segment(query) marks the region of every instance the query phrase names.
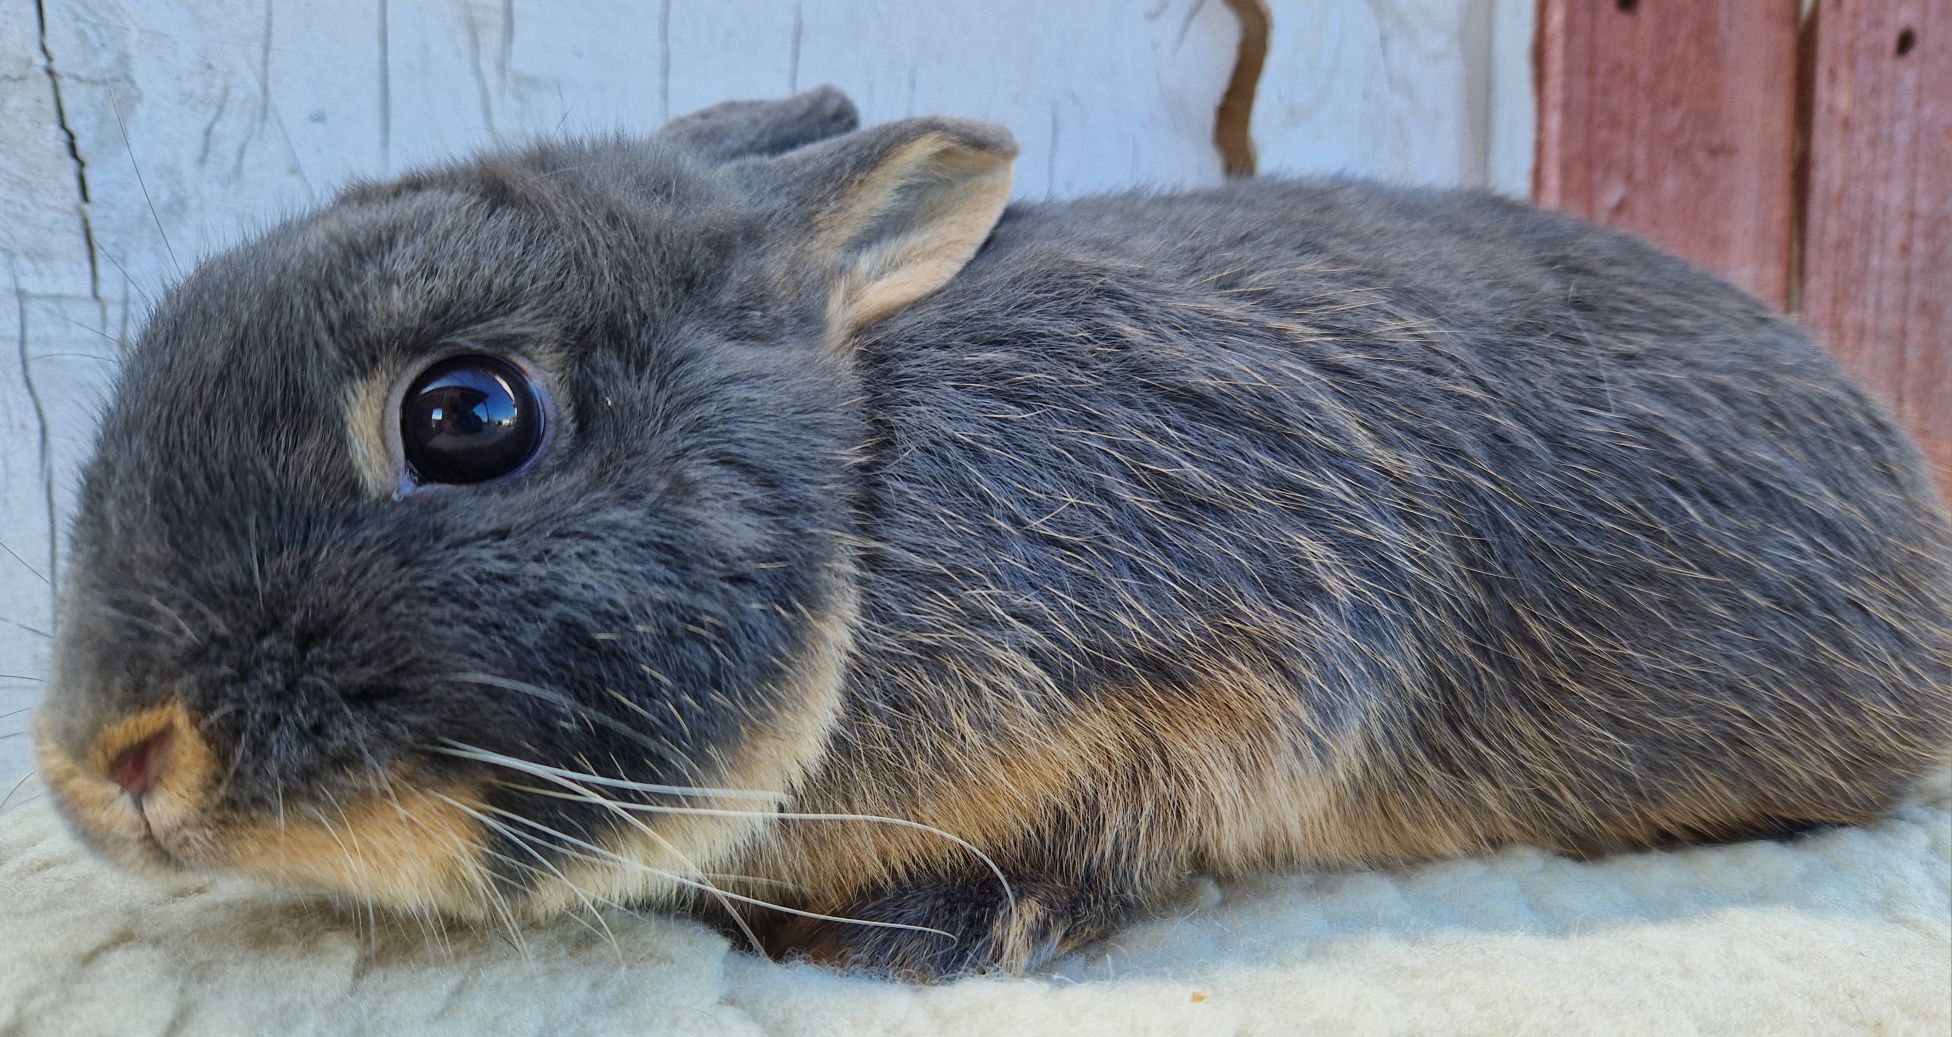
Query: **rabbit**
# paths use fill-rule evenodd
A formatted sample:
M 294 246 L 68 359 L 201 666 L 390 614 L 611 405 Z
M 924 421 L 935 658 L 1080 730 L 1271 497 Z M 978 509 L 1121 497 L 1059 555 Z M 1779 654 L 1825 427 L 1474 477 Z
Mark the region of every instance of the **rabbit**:
M 1186 192 L 1011 203 L 1013 137 L 985 122 L 924 116 L 863 128 L 845 95 L 827 87 L 784 100 L 721 104 L 637 138 L 550 140 L 371 183 L 202 263 L 156 307 L 110 394 L 71 526 L 52 679 L 34 720 L 37 762 L 75 833 L 122 866 L 237 874 L 385 906 L 513 926 L 613 903 L 695 913 L 774 956 L 919 981 L 1035 969 L 1155 908 L 1190 876 L 1387 866 L 1529 845 L 1578 856 L 1772 836 L 1872 820 L 1946 759 L 1952 739 L 1952 535 L 1919 450 L 1811 337 L 1742 292 L 1634 238 L 1487 194 L 1327 180 L 1266 179 Z

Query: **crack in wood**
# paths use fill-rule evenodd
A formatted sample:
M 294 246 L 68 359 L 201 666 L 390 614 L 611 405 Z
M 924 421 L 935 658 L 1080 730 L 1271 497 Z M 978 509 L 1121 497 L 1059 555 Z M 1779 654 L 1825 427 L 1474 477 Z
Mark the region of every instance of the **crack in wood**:
M 78 139 L 68 120 L 59 73 L 49 45 L 46 0 L 35 0 L 39 51 L 42 57 L 42 67 L 50 87 L 57 126 L 62 134 L 67 152 L 73 164 L 79 199 L 76 212 L 81 225 L 88 264 L 90 293 L 106 318 L 106 304 L 102 296 L 97 244 L 88 207 L 92 200 L 87 175 L 87 164 L 80 151 Z
M 68 119 L 61 77 L 50 45 L 46 0 L 35 0 L 37 39 L 44 73 L 49 85 L 55 119 L 73 166 L 78 200 L 75 209 L 81 230 L 88 271 L 89 291 L 104 326 L 107 322 L 107 304 L 101 289 L 100 254 L 89 209 L 93 199 L 87 173 L 88 163 L 82 154 L 78 137 Z M 16 300 L 19 332 L 18 351 L 22 382 L 36 420 L 39 481 L 47 519 L 46 536 L 50 611 L 53 606 L 53 587 L 58 574 L 60 529 L 51 454 L 51 430 L 45 402 L 34 379 L 27 321 L 27 293 L 21 288 L 17 268 L 9 270 Z
M 50 426 L 44 402 L 33 377 L 27 319 L 27 294 L 20 284 L 17 269 L 9 269 L 17 308 L 18 342 L 18 357 L 23 385 L 35 418 L 37 431 L 38 475 L 47 516 L 47 572 L 43 574 L 34 570 L 22 558 L 20 563 L 41 578 L 49 586 L 49 609 L 53 609 L 53 589 L 58 570 L 58 528 L 50 443 Z

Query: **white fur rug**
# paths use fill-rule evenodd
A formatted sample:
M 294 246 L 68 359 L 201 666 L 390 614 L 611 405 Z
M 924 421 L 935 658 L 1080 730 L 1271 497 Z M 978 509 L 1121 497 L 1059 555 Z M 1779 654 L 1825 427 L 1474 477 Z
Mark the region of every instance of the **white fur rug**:
M 609 916 L 609 934 L 569 921 L 527 934 L 522 949 L 486 933 L 450 932 L 443 943 L 403 920 L 377 920 L 293 895 L 198 879 L 155 885 L 129 879 L 90 860 L 59 827 L 44 798 L 24 789 L 0 818 L 0 1034 L 516 1034 L 1539 1033 L 1952 1033 L 1952 782 L 1941 777 L 1898 814 L 1868 829 L 1827 831 L 1790 844 L 1756 843 L 1577 863 L 1529 850 L 1390 873 L 1291 876 L 1193 889 L 1175 910 L 1066 959 L 1048 975 L 913 988 L 756 959 L 700 925 L 659 917 Z

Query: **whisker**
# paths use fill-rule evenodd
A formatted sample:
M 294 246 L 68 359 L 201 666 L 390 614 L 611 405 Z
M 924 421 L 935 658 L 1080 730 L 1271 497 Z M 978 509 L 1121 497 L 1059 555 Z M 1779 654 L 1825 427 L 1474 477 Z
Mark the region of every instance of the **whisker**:
M 457 836 L 450 832 L 444 835 L 455 848 L 457 860 L 463 863 L 466 876 L 480 898 L 486 916 L 492 926 L 506 927 L 512 933 L 518 926 L 513 910 L 505 894 L 497 888 L 492 878 L 471 855 L 473 849 Z M 483 846 L 483 851 L 507 862 L 512 866 L 532 871 L 537 869 Z M 432 833 L 425 824 L 405 813 L 396 801 L 396 810 L 401 810 L 402 814 Z
M 155 300 L 130 274 L 126 268 L 109 250 L 98 243 L 97 251 L 113 265 L 123 276 L 126 284 L 140 295 L 150 310 L 154 310 L 156 306 Z
M 355 856 L 354 848 L 349 848 L 346 840 L 340 838 L 339 830 L 334 827 L 321 809 L 312 807 L 308 808 L 320 825 L 338 846 L 347 863 L 349 875 L 360 876 L 362 889 L 356 891 L 359 903 L 364 909 L 367 925 L 366 935 L 369 949 L 378 949 L 379 930 L 370 883 L 366 880 L 363 866 L 364 860 L 363 855 Z M 327 793 L 328 799 L 345 824 L 345 835 L 357 842 L 349 818 L 343 805 L 335 794 Z
M 436 837 L 440 834 L 427 824 L 406 811 L 398 796 L 397 784 L 389 774 L 377 767 L 376 761 L 362 738 L 355 741 L 355 746 L 373 768 L 369 782 L 378 792 L 383 793 L 399 818 L 420 828 L 423 833 Z M 440 914 L 427 904 L 410 901 L 406 907 L 428 944 L 439 943 L 449 958 L 453 958 L 453 949 L 446 925 Z M 469 862 L 466 857 L 457 855 L 457 863 L 466 866 Z M 465 870 L 463 874 L 473 880 L 473 874 Z
M 134 154 L 119 103 L 112 100 L 111 106 L 114 113 L 136 178 L 149 212 L 163 242 L 178 276 L 182 275 L 183 271 L 154 206 Z
M 93 326 L 81 321 L 76 320 L 63 314 L 58 316 L 64 321 L 98 336 L 120 348 L 126 345 L 123 341 Z M 120 358 L 110 357 L 100 357 L 93 354 L 76 354 L 83 356 L 115 362 L 120 362 Z
M 714 872 L 698 871 L 693 873 L 697 878 L 713 880 L 724 880 L 779 887 L 796 891 L 805 891 L 808 887 L 802 884 L 784 880 L 727 872 Z
M 615 802 L 594 794 L 587 788 L 565 778 L 552 777 L 551 780 L 569 787 L 582 794 L 586 801 L 603 805 L 612 813 L 623 819 L 665 849 L 683 866 L 696 876 L 700 870 L 696 864 L 665 837 L 631 815 L 618 809 Z M 732 906 L 725 892 L 707 879 L 700 884 L 713 896 L 759 955 L 765 956 L 765 947 L 745 919 Z
M 94 606 L 95 610 L 107 617 L 145 630 L 165 640 L 174 640 L 175 634 L 167 628 L 121 609 L 116 608 L 103 602 L 96 602 Z
M 721 889 L 719 895 L 745 903 L 802 917 L 847 924 L 930 933 L 956 940 L 955 934 L 929 927 L 903 923 L 841 917 L 789 907 Z M 511 812 L 497 811 L 515 821 L 532 827 L 596 854 L 602 859 L 646 871 L 684 886 L 703 889 L 706 885 L 668 871 L 630 859 Z
M 35 360 L 70 359 L 86 359 L 106 363 L 121 363 L 118 358 L 108 357 L 95 354 L 78 352 L 67 352 L 65 353 L 37 353 L 32 355 L 31 359 Z
M 3 551 L 40 580 L 45 585 L 52 587 L 52 583 L 47 576 L 42 573 L 9 547 L 0 541 L 0 551 Z
M 577 894 L 591 912 L 601 920 L 601 915 L 595 906 L 598 901 L 607 906 L 621 910 L 628 910 L 613 900 L 593 894 L 563 877 L 561 872 L 551 866 L 536 853 L 533 839 L 475 811 L 478 819 L 512 840 L 516 840 L 524 852 L 542 862 L 543 866 L 528 863 L 488 847 L 476 848 L 481 852 L 539 878 L 556 878 Z M 603 926 L 607 932 L 609 928 L 606 922 Z M 610 934 L 614 943 L 614 933 Z
M 743 799 L 784 803 L 787 799 L 786 795 L 761 791 L 642 783 L 591 775 L 535 763 L 448 739 L 448 748 L 436 748 L 432 751 L 480 762 L 492 763 L 537 773 L 545 771 L 555 776 L 604 786 L 657 794 L 703 798 Z
M 150 595 L 150 604 L 153 609 L 175 623 L 182 632 L 187 642 L 193 645 L 200 644 L 202 640 L 194 628 L 189 625 L 180 614 L 165 604 L 160 598 Z
M 7 625 L 34 635 L 41 638 L 51 640 L 53 635 L 49 632 L 10 618 L 0 620 Z
M 544 856 L 522 835 L 479 810 L 435 791 L 433 795 L 507 836 L 581 900 L 590 913 L 602 927 L 601 931 L 579 916 L 571 915 L 593 933 L 607 937 L 621 964 L 624 957 L 614 932 L 590 896 Z M 540 876 L 541 870 L 514 860 L 504 855 L 491 850 L 489 852 L 513 865 Z
M 743 811 L 724 808 L 684 806 L 613 801 L 622 809 L 641 812 L 690 814 L 699 816 L 756 817 L 806 821 L 839 821 L 882 824 L 926 832 L 947 840 L 965 849 L 983 863 L 998 881 L 1012 910 L 1017 906 L 1014 891 L 1002 870 L 989 855 L 964 838 L 937 827 L 913 820 L 877 815 L 775 811 Z M 481 754 L 473 758 L 555 781 L 562 779 L 606 786 L 647 791 L 670 791 L 672 786 L 649 785 L 567 770 L 516 758 L 451 741 L 459 750 L 454 755 L 470 752 Z M 748 794 L 767 795 L 780 803 L 788 798 L 778 794 Z
M 1012 910 L 1017 906 L 1013 889 L 1000 867 L 989 855 L 969 841 L 943 829 L 917 821 L 880 815 L 778 811 L 757 811 L 678 805 L 607 801 L 621 809 L 636 812 L 732 817 L 757 817 L 784 820 L 869 823 L 882 824 L 930 833 L 958 845 L 980 860 L 998 881 Z M 552 780 L 568 779 L 627 788 L 634 787 L 635 783 L 573 772 L 490 753 L 485 761 Z M 573 799 L 577 797 L 526 786 L 512 786 L 539 794 Z
M 384 794 L 399 818 L 414 825 L 431 837 L 440 834 L 425 822 L 411 815 L 399 800 L 396 783 L 384 770 L 378 769 L 374 758 L 363 739 L 358 739 L 355 745 L 371 766 L 375 766 L 373 782 Z M 430 942 L 437 937 L 451 960 L 453 953 L 452 944 L 445 925 L 437 913 L 420 904 L 411 904 L 411 911 L 423 932 L 429 936 Z M 466 857 L 457 855 L 457 861 L 465 865 L 469 863 Z M 476 876 L 467 871 L 467 877 L 473 880 Z
M 589 706 L 542 687 L 489 674 L 464 673 L 451 675 L 450 679 L 467 683 L 480 684 L 520 693 L 554 704 L 575 716 L 579 716 L 629 738 L 657 754 L 664 755 L 674 751 L 674 747 L 651 737 L 631 726 Z
M 13 797 L 34 775 L 35 771 L 29 770 L 21 775 L 14 783 L 5 796 L 0 798 L 0 812 L 4 810 Z

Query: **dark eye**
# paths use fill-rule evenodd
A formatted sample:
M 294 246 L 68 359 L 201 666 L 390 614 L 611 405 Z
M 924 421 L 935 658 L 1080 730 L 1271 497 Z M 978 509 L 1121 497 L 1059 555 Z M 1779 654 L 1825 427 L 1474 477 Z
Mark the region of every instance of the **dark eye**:
M 402 402 L 400 418 L 401 440 L 410 478 L 421 483 L 478 483 L 512 473 L 532 457 L 542 442 L 545 421 L 539 393 L 520 369 L 505 360 L 485 355 L 463 355 L 445 359 L 428 368 L 409 387 Z

